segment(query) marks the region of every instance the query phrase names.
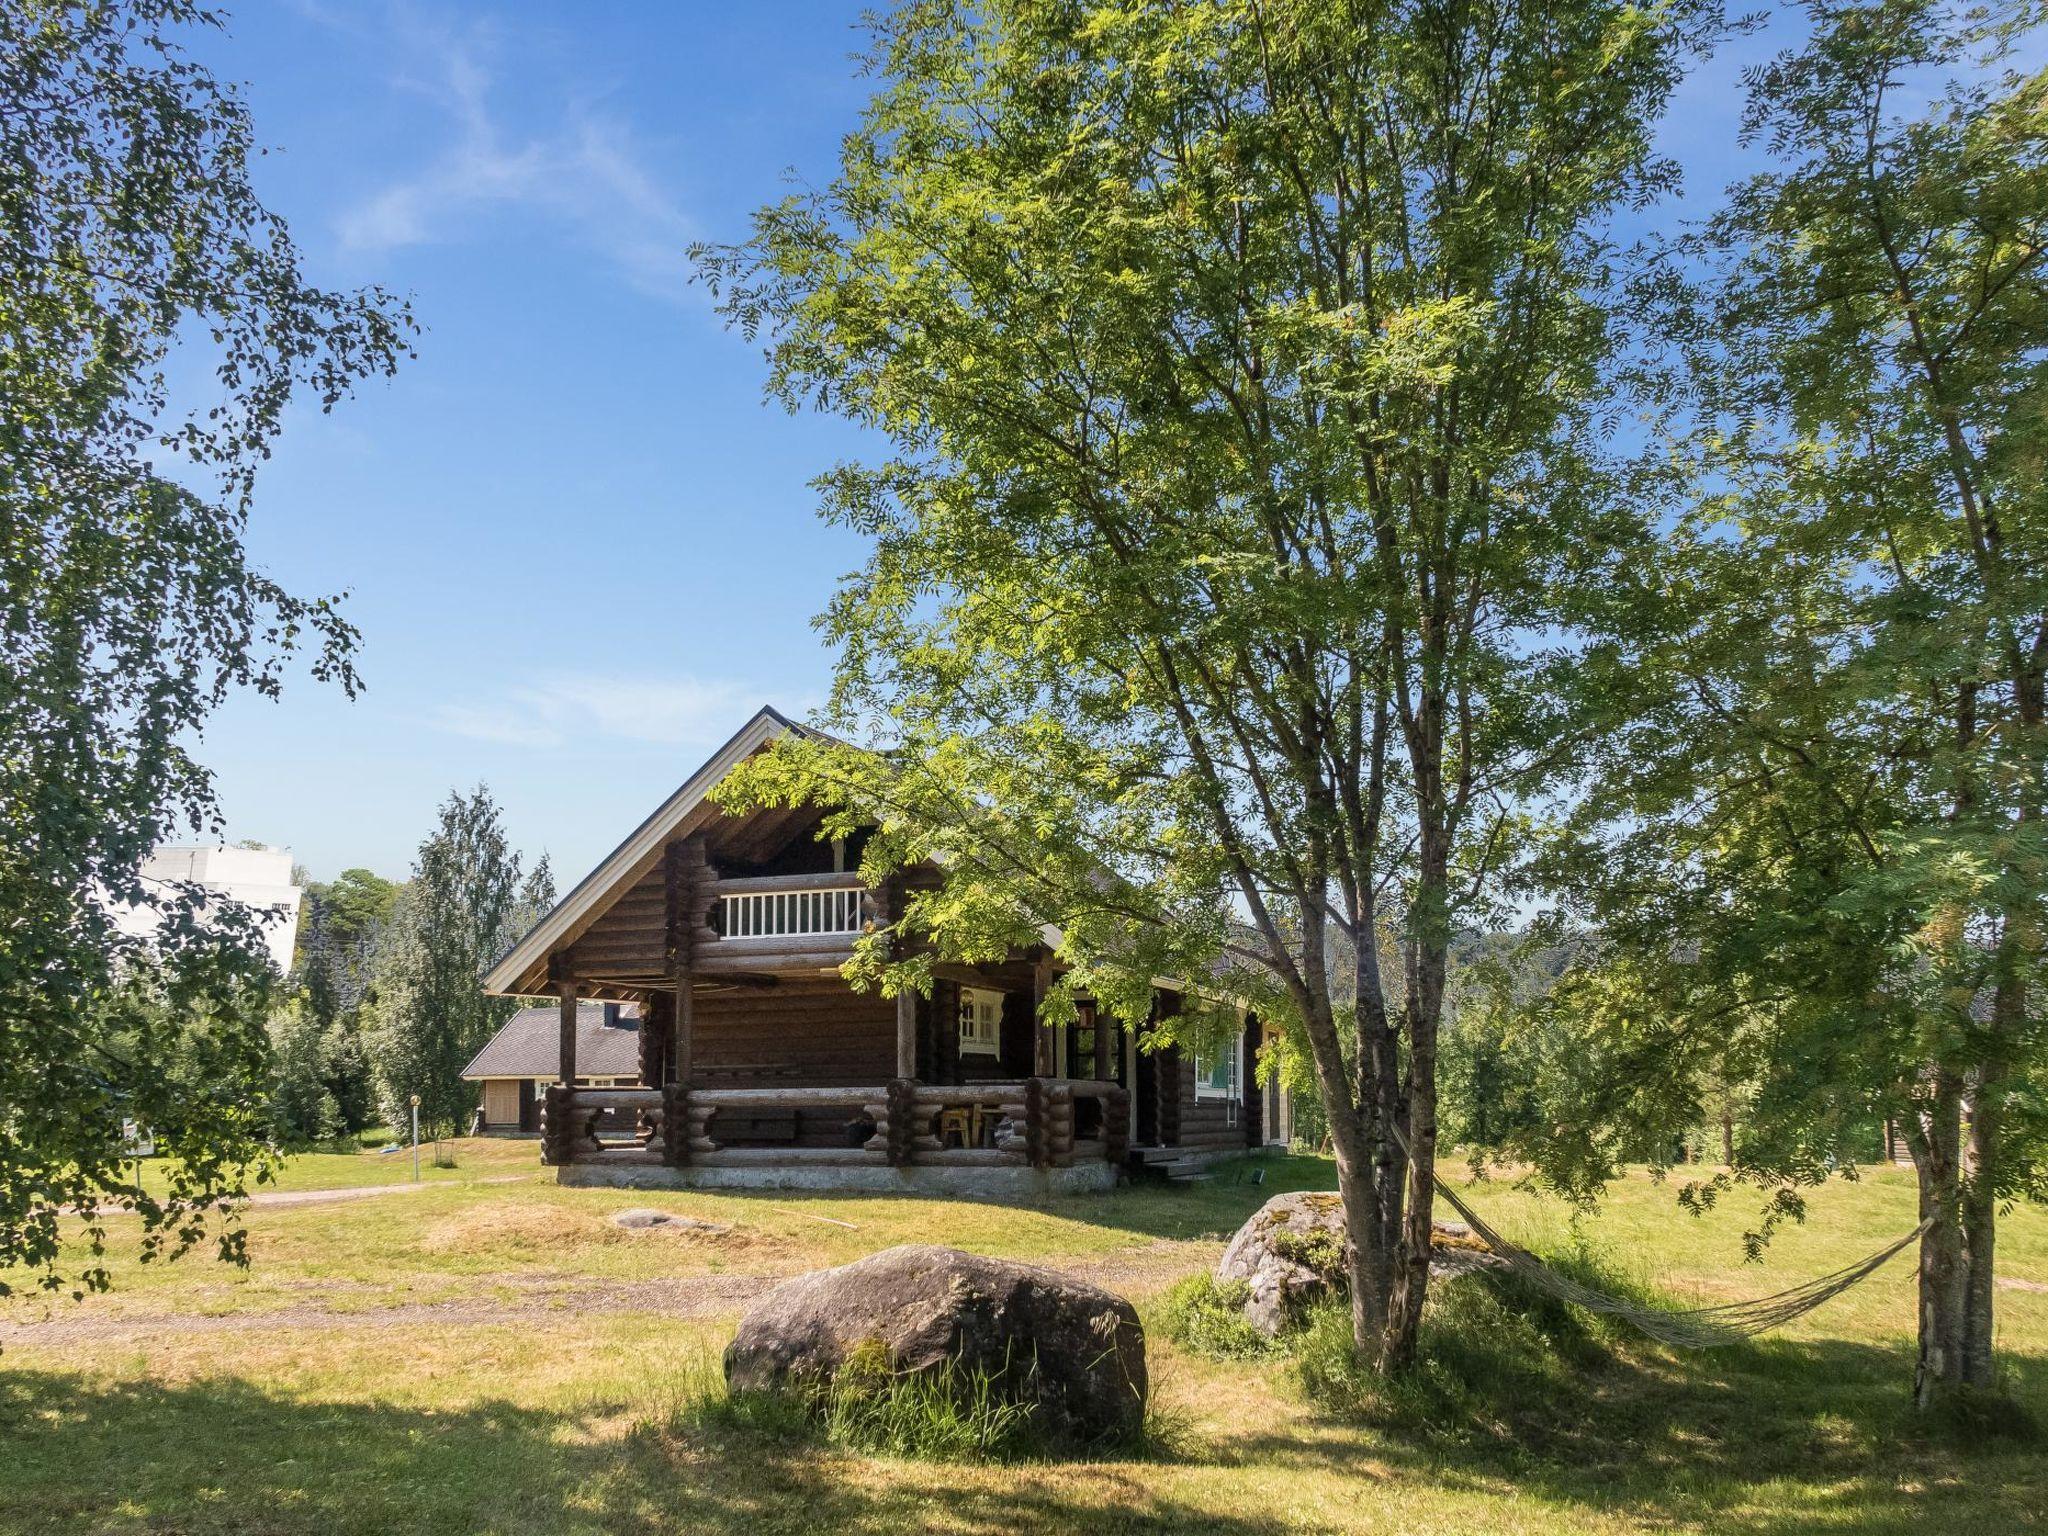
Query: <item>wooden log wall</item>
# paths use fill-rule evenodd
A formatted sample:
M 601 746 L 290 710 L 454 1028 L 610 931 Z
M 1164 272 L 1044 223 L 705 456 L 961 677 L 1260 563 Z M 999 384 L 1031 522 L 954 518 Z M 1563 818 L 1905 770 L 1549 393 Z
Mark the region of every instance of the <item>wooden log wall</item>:
M 1037 1029 L 1031 995 L 1027 992 L 1010 991 L 1005 993 L 999 1037 L 998 1075 L 1015 1078 L 1038 1075 L 1036 1063 L 1036 1041 Z M 977 1058 L 963 1058 L 963 1072 L 967 1063 Z M 988 1058 L 978 1058 L 979 1063 L 986 1063 Z
M 1242 1150 L 1248 1145 L 1243 1108 L 1223 1098 L 1197 1098 L 1195 1091 L 1195 1066 L 1192 1053 L 1175 1050 L 1177 1077 L 1180 1085 L 1177 1106 L 1177 1140 L 1171 1143 L 1194 1152 L 1217 1152 Z
M 895 1076 L 895 1002 L 876 993 L 857 992 L 835 978 L 785 979 L 769 987 L 700 988 L 696 1001 L 695 1080 L 701 1086 L 766 1087 L 802 1083 L 820 1086 L 882 1084 Z
M 623 976 L 657 977 L 667 974 L 668 928 L 665 862 L 659 863 L 619 897 L 563 955 L 572 972 L 579 975 L 608 974 Z
M 962 1080 L 958 1021 L 959 987 L 956 982 L 937 978 L 922 1015 L 919 1080 L 938 1084 L 956 1084 Z

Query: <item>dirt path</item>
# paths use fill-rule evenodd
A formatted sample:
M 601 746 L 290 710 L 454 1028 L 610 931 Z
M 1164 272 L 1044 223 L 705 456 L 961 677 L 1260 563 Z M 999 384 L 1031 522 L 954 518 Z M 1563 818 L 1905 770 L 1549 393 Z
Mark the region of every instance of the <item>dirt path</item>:
M 647 1312 L 685 1320 L 732 1314 L 800 1269 L 769 1273 L 716 1274 L 583 1284 L 548 1276 L 481 1277 L 481 1284 L 509 1285 L 528 1294 L 508 1298 L 459 1298 L 443 1302 L 339 1307 L 307 1302 L 218 1314 L 193 1312 L 96 1315 L 89 1301 L 75 1311 L 33 1323 L 0 1322 L 0 1350 L 17 1343 L 45 1346 L 92 1342 L 126 1342 L 170 1335 L 511 1325 L 558 1319 L 565 1313 L 589 1316 Z M 1041 1267 L 1117 1291 L 1148 1291 L 1214 1262 L 1221 1248 L 1217 1243 L 1160 1240 L 1140 1248 L 1048 1263 Z
M 250 1207 L 273 1208 L 352 1200 L 393 1194 L 417 1192 L 429 1188 L 504 1184 L 531 1180 L 536 1176 L 530 1172 L 482 1178 L 399 1182 L 367 1186 L 347 1186 L 329 1189 L 297 1191 L 262 1191 L 249 1196 L 240 1204 Z M 100 1216 L 134 1215 L 133 1208 L 125 1205 L 101 1205 L 96 1212 Z

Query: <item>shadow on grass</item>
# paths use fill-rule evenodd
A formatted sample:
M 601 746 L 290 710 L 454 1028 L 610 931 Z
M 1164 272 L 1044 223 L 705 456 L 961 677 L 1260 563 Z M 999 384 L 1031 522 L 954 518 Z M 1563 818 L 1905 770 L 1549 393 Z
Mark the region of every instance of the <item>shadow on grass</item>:
M 1106 1192 L 1082 1192 L 1026 1201 L 962 1193 L 936 1197 L 926 1194 L 859 1192 L 845 1198 L 865 1202 L 900 1202 L 907 1208 L 929 1207 L 935 1199 L 1007 1212 L 1023 1207 L 1044 1212 L 1081 1226 L 1093 1226 L 1144 1238 L 1182 1240 L 1228 1236 L 1275 1194 L 1300 1189 L 1335 1189 L 1335 1174 L 1331 1159 L 1272 1151 L 1229 1158 L 1212 1166 L 1208 1180 L 1172 1185 L 1161 1179 L 1141 1178 Z M 715 1191 L 768 1205 L 814 1205 L 831 1199 L 819 1191 L 747 1189 Z
M 1652 1346 L 1590 1352 L 1546 1377 L 1511 1371 L 1494 1381 L 1464 1379 L 1438 1393 L 1423 1389 L 1391 1412 L 1327 1411 L 1318 1416 L 1323 1434 L 1259 1434 L 1233 1441 L 1221 1453 L 1251 1464 L 1307 1460 L 1339 1468 L 1356 1455 L 1348 1430 L 1362 1423 L 1374 1431 L 1373 1453 L 1400 1476 L 1458 1492 L 1506 1497 L 1666 1526 L 1781 1536 L 2048 1529 L 2048 1461 L 2038 1432 L 2016 1421 L 2011 1435 L 1971 1435 L 1919 1420 L 1907 1404 L 1912 1361 L 1908 1351 L 1837 1341 L 1775 1340 L 1679 1356 Z M 2010 1361 L 2012 1397 L 2037 1411 L 2048 1394 L 2048 1360 L 2021 1356 Z M 1433 1422 L 1416 1422 L 1415 1408 L 1433 1398 L 1447 1407 Z
M 536 1410 L 494 1401 L 455 1411 L 305 1401 L 259 1391 L 236 1379 L 110 1384 L 67 1372 L 0 1374 L 0 1531 L 177 1533 L 181 1536 L 509 1532 L 702 1533 L 803 1533 L 938 1530 L 984 1536 L 1073 1530 L 1280 1536 L 1281 1522 L 1217 1515 L 1146 1489 L 1127 1476 L 1128 1464 L 1051 1463 L 1010 1470 L 1023 1475 L 977 1477 L 957 1466 L 841 1457 L 773 1436 L 623 1427 L 602 1410 Z M 1081 1508 L 1071 1492 L 1073 1478 L 1087 1479 L 1091 1493 Z

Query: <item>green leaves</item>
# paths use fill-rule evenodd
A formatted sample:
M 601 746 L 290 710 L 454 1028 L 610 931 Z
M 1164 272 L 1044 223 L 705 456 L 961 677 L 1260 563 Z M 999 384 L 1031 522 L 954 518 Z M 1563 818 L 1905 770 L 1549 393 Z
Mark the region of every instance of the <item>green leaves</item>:
M 1713 7 L 1227 0 L 1170 6 L 1011 0 L 970 8 L 923 0 L 875 22 L 875 94 L 828 188 L 759 213 L 749 243 L 696 254 L 730 321 L 766 343 L 772 397 L 841 414 L 888 439 L 883 463 L 839 467 L 818 481 L 823 514 L 868 539 L 868 562 L 842 586 L 822 624 L 841 654 L 828 723 L 877 753 L 785 740 L 733 786 L 742 803 L 810 795 L 883 827 L 864 859 L 871 877 L 931 858 L 949 879 L 913 896 L 896 935 L 945 955 L 992 955 L 1056 925 L 1070 970 L 1052 1007 L 1087 989 L 1128 1019 L 1144 1015 L 1153 978 L 1172 975 L 1294 1026 L 1295 1065 L 1311 1062 L 1383 1291 L 1399 1236 L 1403 1162 L 1385 1128 L 1400 1115 L 1426 1149 L 1432 1131 L 1435 1037 L 1449 949 L 1461 924 L 1490 922 L 1525 824 L 1517 801 L 1554 784 L 1581 724 L 1567 639 L 1590 573 L 1613 569 L 1644 530 L 1590 432 L 1615 355 L 1610 219 L 1668 183 L 1648 134 L 1685 57 L 1719 25 Z M 886 988 L 920 975 L 876 941 L 860 966 Z M 1412 1198 L 1430 1199 L 1426 1150 Z
M 1661 316 L 1678 366 L 1669 393 L 1690 420 L 1678 456 L 1646 474 L 1671 511 L 1650 575 L 1611 613 L 1592 686 L 1615 701 L 1593 779 L 1547 871 L 1603 939 L 1544 1009 L 1553 1027 L 1588 1049 L 1587 1073 L 1550 1082 L 1553 1119 L 1601 1126 L 1608 1162 L 1700 1117 L 1715 1085 L 1741 1085 L 1738 1177 L 1796 1187 L 1873 1150 L 1880 1117 L 1901 1123 L 1941 1201 L 1972 1185 L 1998 1200 L 2042 1189 L 2042 1121 L 2001 1105 L 2039 1102 L 2047 1042 L 2037 1021 L 2042 927 L 2043 657 L 2048 654 L 2048 565 L 2033 461 L 2048 335 L 2048 160 L 2039 78 L 2009 69 L 2003 49 L 2034 12 L 1913 3 L 1812 9 L 1807 40 L 1751 77 L 1748 131 L 1774 153 L 1776 168 L 1737 187 L 1705 236 L 1677 248 L 1699 263 L 1700 290 Z M 1520 1145 L 1575 1191 L 1603 1176 L 1578 1148 L 1535 1133 Z M 1967 1171 L 1953 1152 L 1967 1094 L 1979 1139 Z
M 262 1163 L 267 1055 L 255 935 L 199 920 L 198 893 L 143 893 L 135 877 L 145 852 L 177 831 L 215 832 L 211 778 L 192 750 L 205 719 L 232 689 L 277 692 L 288 657 L 305 656 L 315 677 L 352 689 L 355 633 L 330 600 L 295 597 L 249 566 L 242 539 L 257 474 L 294 399 L 334 405 L 358 379 L 390 372 L 407 352 L 408 312 L 384 293 L 334 294 L 305 284 L 286 228 L 258 202 L 247 177 L 254 136 L 242 101 L 178 51 L 179 33 L 215 18 L 187 0 L 65 7 L 0 0 L 0 492 L 0 936 L 0 1270 L 19 1264 L 60 1285 L 68 1262 L 54 1245 L 56 1211 L 116 1199 L 139 1205 L 149 1252 L 175 1253 L 202 1237 L 201 1212 L 240 1191 Z M 136 1195 L 121 1128 L 124 1119 L 153 1130 L 179 1160 L 165 1199 Z M 164 908 L 161 932 L 142 942 L 118 931 L 110 910 L 149 894 Z M 232 1229 L 220 1239 L 225 1258 L 241 1254 Z
M 467 795 L 453 792 L 440 808 L 436 828 L 420 845 L 411 878 L 398 894 L 387 931 L 381 936 L 371 972 L 367 1030 L 371 1062 L 386 1123 L 404 1125 L 412 1096 L 418 1095 L 422 1132 L 456 1134 L 475 1105 L 475 1090 L 460 1078 L 464 1067 L 518 1008 L 517 1000 L 485 996 L 480 979 L 491 964 L 556 903 L 552 874 L 545 856 L 522 878 L 522 860 L 509 846 L 499 809 L 483 784 Z

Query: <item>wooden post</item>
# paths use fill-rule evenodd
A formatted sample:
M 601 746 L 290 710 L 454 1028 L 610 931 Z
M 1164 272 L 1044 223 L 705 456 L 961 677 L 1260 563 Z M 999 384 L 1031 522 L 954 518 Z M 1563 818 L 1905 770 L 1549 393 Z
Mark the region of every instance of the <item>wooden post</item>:
M 1051 1149 L 1048 1127 L 1046 1084 L 1035 1075 L 1024 1082 L 1025 1146 L 1027 1160 L 1033 1168 L 1042 1169 L 1050 1165 Z
M 565 1166 L 573 1160 L 572 1142 L 574 1131 L 571 1122 L 571 1091 L 562 1085 L 554 1084 L 544 1089 L 541 1113 L 541 1155 L 544 1166 Z
M 916 1016 L 917 992 L 906 985 L 896 996 L 896 1077 L 901 1080 L 914 1080 L 917 1076 L 917 1020 Z
M 1046 957 L 1034 961 L 1032 972 L 1032 1016 L 1034 1036 L 1034 1076 L 1051 1077 L 1057 1073 L 1053 1034 L 1044 1021 L 1042 1011 L 1045 994 L 1050 982 L 1050 961 Z
M 687 1090 L 678 1084 L 670 1083 L 663 1087 L 662 1150 L 664 1161 L 672 1166 L 686 1164 L 690 1153 L 687 1120 L 688 1111 Z
M 558 1081 L 565 1087 L 573 1087 L 577 1075 L 577 1040 L 578 996 L 575 982 L 571 979 L 563 979 L 558 983 L 559 1011 Z
M 1096 1080 L 1108 1080 L 1112 1079 L 1110 1044 L 1111 1020 L 1098 1005 L 1092 1005 L 1090 1010 L 1094 1036 L 1094 1052 L 1093 1073 Z
M 694 1034 L 694 957 L 714 894 L 700 834 L 669 843 L 664 854 L 664 888 L 667 948 L 671 981 L 675 995 L 668 1081 L 688 1087 L 692 1075 Z
M 915 1138 L 921 1125 L 916 1098 L 916 1083 L 908 1077 L 899 1077 L 886 1086 L 886 1155 L 891 1166 L 905 1166 L 911 1163 L 915 1155 Z
M 1111 1090 L 1104 1106 L 1103 1133 L 1105 1159 L 1113 1165 L 1121 1165 L 1128 1156 L 1130 1137 L 1130 1094 L 1119 1086 Z

